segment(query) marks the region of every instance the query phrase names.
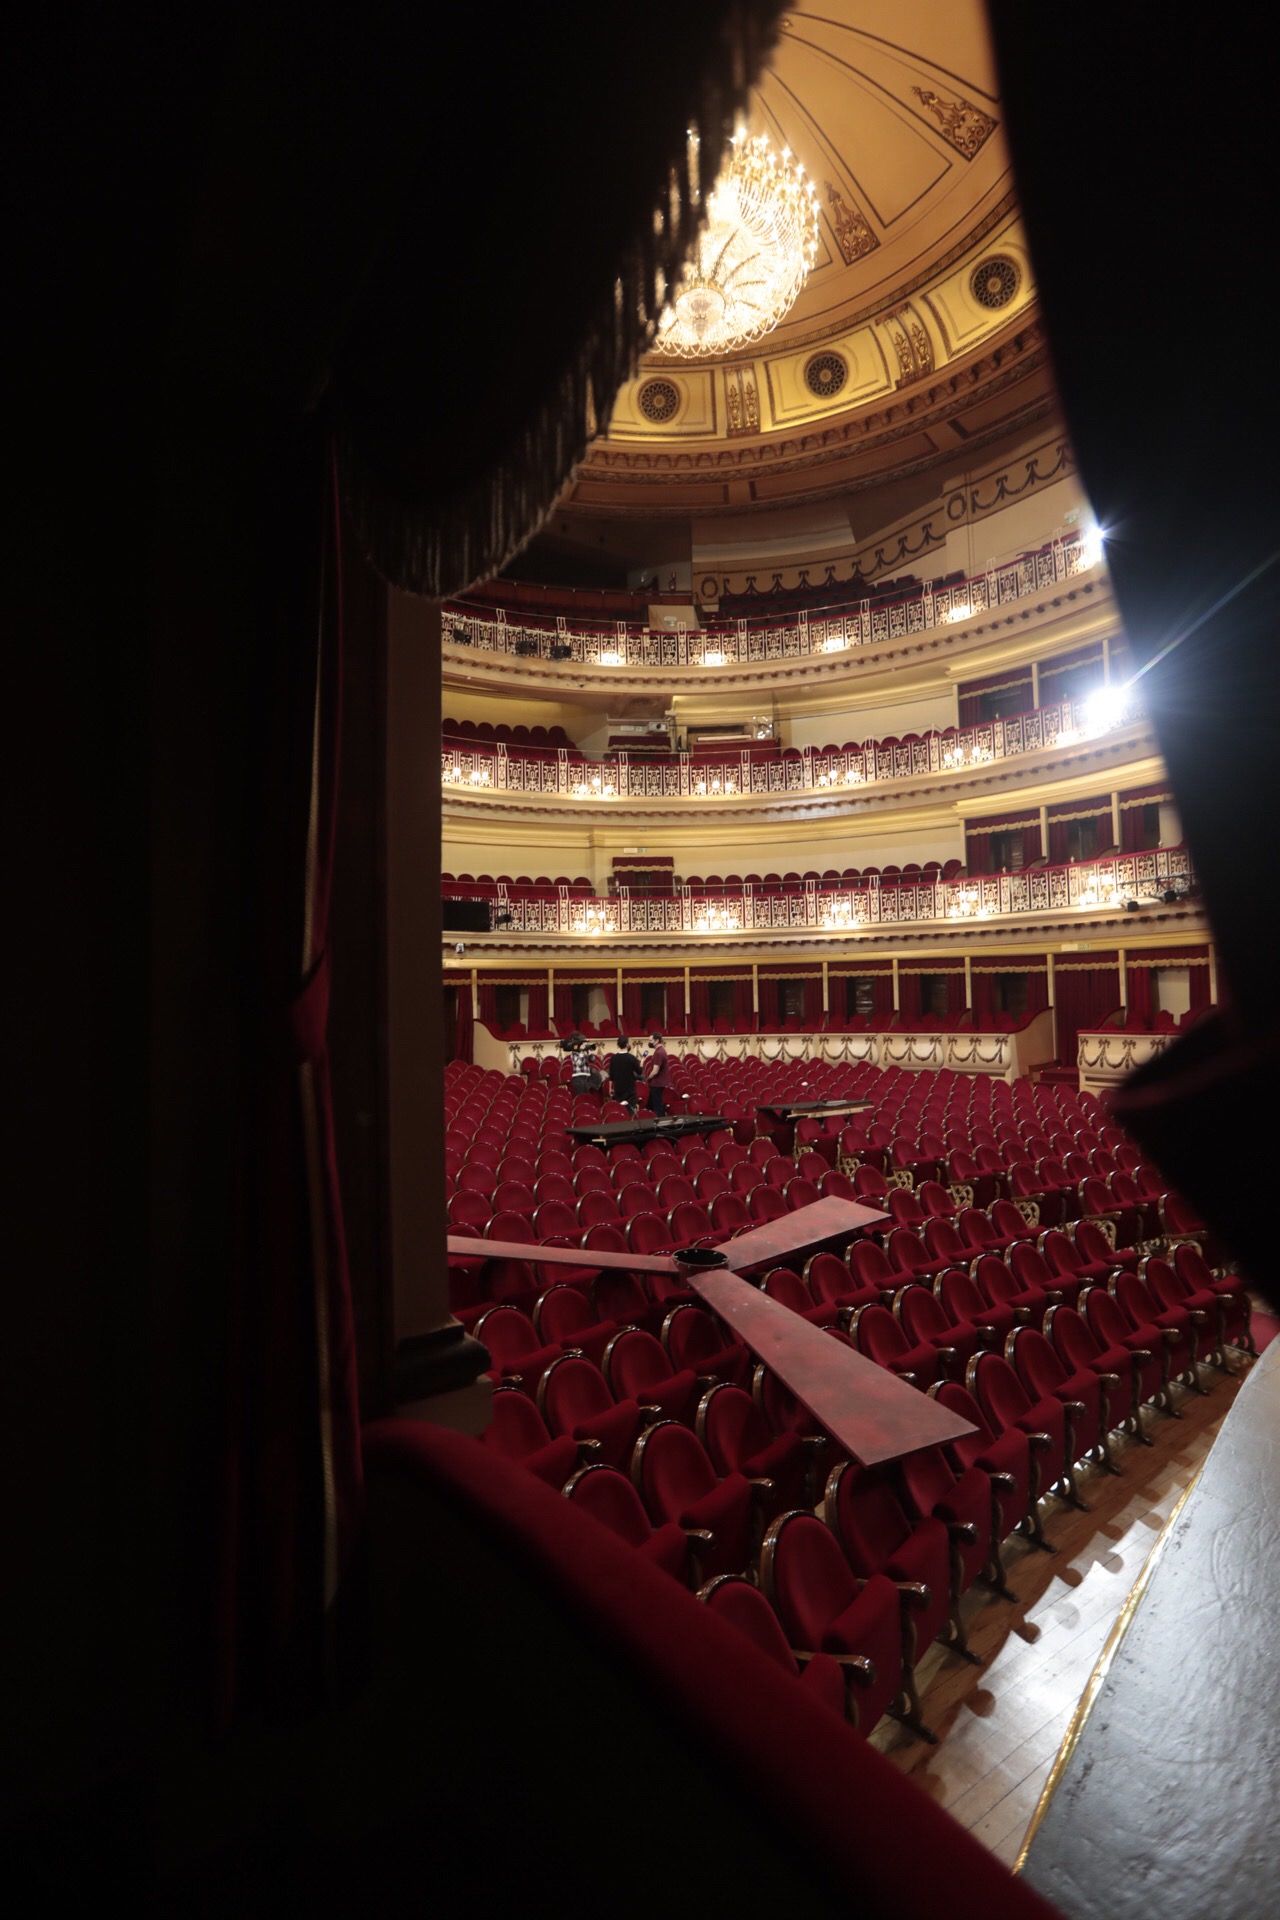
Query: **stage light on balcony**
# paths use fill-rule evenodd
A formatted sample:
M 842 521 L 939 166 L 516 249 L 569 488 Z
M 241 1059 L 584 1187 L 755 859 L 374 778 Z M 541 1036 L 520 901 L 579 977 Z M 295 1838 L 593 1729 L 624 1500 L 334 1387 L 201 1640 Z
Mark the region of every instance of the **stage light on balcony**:
M 834 653 L 847 650 L 847 641 L 840 636 L 828 636 L 823 643 L 823 652 L 828 653 Z
M 968 600 L 954 603 L 944 611 L 941 617 L 944 622 L 951 624 L 961 622 L 970 618 L 973 610 Z
M 599 656 L 599 665 L 609 667 L 617 667 L 623 665 L 622 653 L 614 649 L 608 649 L 601 652 Z
M 726 664 L 726 657 L 723 651 L 714 649 L 704 653 L 704 665 L 708 667 L 720 667 Z
M 1085 731 L 1089 735 L 1101 734 L 1119 726 L 1125 717 L 1128 689 L 1123 686 L 1105 684 L 1094 689 L 1083 702 L 1083 718 Z
M 1099 564 L 1104 556 L 1105 530 L 1099 527 L 1096 522 L 1089 522 L 1083 530 L 1079 545 L 1080 565 L 1088 570 Z

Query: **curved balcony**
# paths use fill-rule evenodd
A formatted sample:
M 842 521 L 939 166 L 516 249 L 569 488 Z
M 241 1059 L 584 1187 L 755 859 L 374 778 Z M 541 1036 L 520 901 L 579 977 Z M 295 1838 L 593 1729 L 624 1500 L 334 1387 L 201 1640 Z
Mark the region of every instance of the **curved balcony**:
M 476 655 L 497 655 L 579 674 L 585 669 L 662 675 L 723 670 L 753 671 L 887 647 L 991 619 L 1010 608 L 1090 575 L 1102 563 L 1098 540 L 1078 534 L 1022 555 L 1007 565 L 937 588 L 927 584 L 902 596 L 875 596 L 781 618 L 723 621 L 657 630 L 630 621 L 590 622 L 577 617 L 539 617 L 458 601 L 442 610 L 446 662 Z
M 447 797 L 488 800 L 511 798 L 594 807 L 679 805 L 691 800 L 724 807 L 730 803 L 818 801 L 889 788 L 893 783 L 930 781 L 1050 755 L 1094 760 L 1103 745 L 1128 749 L 1132 736 L 1146 729 L 1146 718 L 1136 697 L 1117 691 L 1115 704 L 1102 716 L 1093 701 L 1056 703 L 994 721 L 834 747 L 747 749 L 731 754 L 618 754 L 596 761 L 564 747 L 535 750 L 453 740 L 441 748 L 441 784 Z
M 788 876 L 778 885 L 748 882 L 711 888 L 682 886 L 660 897 L 623 889 L 607 897 L 592 896 L 571 883 L 523 886 L 504 881 L 445 880 L 444 893 L 491 899 L 496 913 L 505 916 L 502 935 L 589 942 L 693 938 L 721 943 L 757 936 L 873 934 L 882 929 L 955 929 L 980 923 L 1025 923 L 1038 919 L 1080 915 L 1103 919 L 1149 905 L 1187 906 L 1196 887 L 1190 856 L 1185 847 L 1171 847 L 988 875 L 943 877 L 944 869 L 890 877 L 869 873 L 858 880 Z

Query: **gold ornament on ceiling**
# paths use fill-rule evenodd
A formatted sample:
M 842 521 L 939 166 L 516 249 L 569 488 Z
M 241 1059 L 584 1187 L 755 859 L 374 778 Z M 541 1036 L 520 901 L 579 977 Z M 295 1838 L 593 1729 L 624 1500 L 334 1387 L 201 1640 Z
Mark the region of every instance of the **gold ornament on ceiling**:
M 637 398 L 638 408 L 644 418 L 656 424 L 663 424 L 673 419 L 679 410 L 680 394 L 674 383 L 668 379 L 656 378 L 645 381 L 639 390 Z
M 1005 255 L 994 255 L 981 262 L 970 275 L 970 290 L 976 303 L 989 310 L 996 310 L 1009 304 L 1018 290 L 1020 275 L 1015 262 Z
M 804 380 L 809 391 L 819 398 L 826 399 L 836 396 L 845 385 L 848 374 L 848 366 L 842 355 L 832 351 L 824 351 L 811 357 L 804 369 Z
M 785 148 L 780 154 L 765 135 L 749 137 L 743 131 L 734 137 L 729 160 L 708 198 L 708 222 L 696 242 L 675 294 L 658 326 L 656 351 L 687 358 L 722 355 L 763 337 L 774 329 L 794 305 L 816 260 L 819 234 L 819 201 L 804 169 Z
M 997 123 L 992 117 L 962 97 L 950 102 L 931 89 L 914 86 L 913 92 L 937 121 L 944 137 L 953 148 L 968 160 L 975 156 L 995 129 Z
M 879 246 L 879 239 L 860 210 L 846 201 L 840 189 L 829 182 L 823 182 L 836 241 L 844 264 L 850 266 Z

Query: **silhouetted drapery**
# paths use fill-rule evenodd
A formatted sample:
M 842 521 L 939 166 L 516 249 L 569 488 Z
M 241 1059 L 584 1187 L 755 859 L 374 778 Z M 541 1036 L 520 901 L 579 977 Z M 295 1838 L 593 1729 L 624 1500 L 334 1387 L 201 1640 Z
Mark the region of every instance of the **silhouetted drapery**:
M 1129 964 L 1125 968 L 1126 991 L 1125 1001 L 1127 1026 L 1148 1026 L 1155 1004 L 1155 977 L 1152 969 Z
M 1108 568 L 1212 923 L 1226 1011 L 1196 1027 L 1118 1089 L 1114 1112 L 1215 1224 L 1265 1288 L 1275 1291 L 1267 1130 L 1239 1128 L 1238 1115 L 1270 1100 L 1280 1039 L 1275 1013 L 1276 902 L 1256 883 L 1257 838 L 1240 823 L 1280 818 L 1280 764 L 1272 728 L 1257 723 L 1280 703 L 1280 666 L 1274 645 L 1277 557 L 1270 420 L 1250 382 L 1196 382 L 1184 344 L 1215 325 L 1214 261 L 1248 258 L 1257 201 L 1232 189 L 1273 155 L 1248 118 L 1227 128 L 1209 156 L 1186 142 L 1174 155 L 1163 151 L 1168 104 L 1192 72 L 1203 99 L 1232 84 L 1239 51 L 1207 15 L 1184 36 L 1154 41 L 1142 11 L 1088 6 L 1073 16 L 1072 46 L 1064 57 L 1049 11 L 996 0 L 990 9 L 1001 70 L 1001 96 L 1061 394 L 1084 485 L 1099 525 L 1124 531 L 1108 544 Z M 1091 206 L 1090 277 L 1123 310 L 1153 310 L 1176 298 L 1181 323 L 1145 353 L 1141 379 L 1098 338 L 1094 303 L 1069 235 L 1072 207 Z M 1260 283 L 1246 288 L 1234 320 L 1239 338 L 1261 337 L 1267 326 L 1267 289 Z M 1064 164 L 1061 128 L 1072 126 L 1070 164 Z

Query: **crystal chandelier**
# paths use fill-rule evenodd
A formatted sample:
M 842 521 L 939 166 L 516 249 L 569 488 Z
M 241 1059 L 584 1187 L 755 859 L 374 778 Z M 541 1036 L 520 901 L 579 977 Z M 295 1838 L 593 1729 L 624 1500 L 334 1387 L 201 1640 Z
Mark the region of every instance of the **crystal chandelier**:
M 793 306 L 816 259 L 819 229 L 818 199 L 801 166 L 786 149 L 779 155 L 765 135 L 749 138 L 743 132 L 734 136 L 730 157 L 708 199 L 708 216 L 672 301 L 660 320 L 655 344 L 657 351 L 688 359 L 726 353 L 769 334 Z

